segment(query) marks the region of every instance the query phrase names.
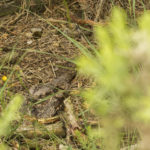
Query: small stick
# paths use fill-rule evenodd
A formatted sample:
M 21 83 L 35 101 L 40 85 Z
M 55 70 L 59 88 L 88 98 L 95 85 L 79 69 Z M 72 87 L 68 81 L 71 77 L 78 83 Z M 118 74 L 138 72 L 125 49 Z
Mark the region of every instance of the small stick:
M 73 111 L 73 107 L 70 100 L 70 97 L 68 97 L 64 102 L 65 106 L 66 114 L 67 112 L 68 119 L 70 123 L 72 128 L 74 129 L 72 130 L 80 129 L 80 128 L 74 115 Z
M 54 70 L 53 65 L 51 61 L 50 59 L 50 61 L 51 67 L 55 78 L 56 78 L 56 74 Z
M 58 116 L 56 116 L 48 118 L 42 118 L 38 119 L 34 117 L 26 115 L 24 117 L 27 121 L 31 121 L 32 122 L 36 121 L 42 124 L 44 124 L 55 123 L 55 122 L 60 120 L 60 117 Z

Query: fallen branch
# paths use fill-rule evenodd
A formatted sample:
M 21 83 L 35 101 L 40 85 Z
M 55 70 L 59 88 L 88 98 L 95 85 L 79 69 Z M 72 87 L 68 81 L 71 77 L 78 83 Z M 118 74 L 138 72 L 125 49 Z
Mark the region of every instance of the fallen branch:
M 71 127 L 73 130 L 80 129 L 79 125 L 78 124 L 75 116 L 74 115 L 73 111 L 73 107 L 71 103 L 70 97 L 66 98 L 68 99 L 65 99 L 64 103 L 65 107 L 65 110 L 67 114 L 67 118 L 71 126 Z
M 58 116 L 51 117 L 49 118 L 45 118 L 37 119 L 34 117 L 29 116 L 25 115 L 24 117 L 27 121 L 31 121 L 32 122 L 36 121 L 42 124 L 46 124 L 55 123 L 55 122 L 60 120 L 60 117 Z
M 60 137 L 64 137 L 66 136 L 66 132 L 64 128 L 63 123 L 60 121 L 54 124 L 42 125 L 44 126 L 38 125 L 31 125 L 33 124 L 28 125 L 24 124 L 21 126 L 16 130 L 16 134 L 20 134 L 27 138 L 31 139 L 35 137 L 47 139 L 51 139 L 49 138 L 56 136 Z
M 72 15 L 70 15 L 72 21 L 76 22 L 77 24 L 84 25 L 96 26 L 100 25 L 103 26 L 107 24 L 103 22 L 97 22 L 90 20 L 86 20 L 78 18 Z

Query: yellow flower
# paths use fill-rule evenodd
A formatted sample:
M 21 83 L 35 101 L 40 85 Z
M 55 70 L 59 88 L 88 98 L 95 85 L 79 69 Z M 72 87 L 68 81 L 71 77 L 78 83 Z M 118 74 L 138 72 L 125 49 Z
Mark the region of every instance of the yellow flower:
M 7 80 L 7 76 L 4 75 L 2 78 L 3 81 L 6 81 Z

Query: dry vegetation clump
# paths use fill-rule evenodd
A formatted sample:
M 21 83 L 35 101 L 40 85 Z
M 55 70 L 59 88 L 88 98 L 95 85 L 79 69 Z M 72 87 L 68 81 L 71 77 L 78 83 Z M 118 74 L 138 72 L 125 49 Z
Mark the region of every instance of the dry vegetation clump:
M 143 12 L 145 10 L 146 10 L 150 9 L 150 1 L 148 0 L 116 0 L 79 0 L 82 8 L 84 10 L 85 16 L 88 20 L 89 19 L 96 21 L 100 21 L 101 19 L 105 19 L 110 15 L 111 11 L 114 6 L 118 6 L 123 8 L 127 11 L 130 16 L 136 16 Z

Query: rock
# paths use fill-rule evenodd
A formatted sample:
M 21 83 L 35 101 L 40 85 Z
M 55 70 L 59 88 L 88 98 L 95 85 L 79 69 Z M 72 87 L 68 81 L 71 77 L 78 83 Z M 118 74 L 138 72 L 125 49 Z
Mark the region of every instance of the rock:
M 32 40 L 28 40 L 27 43 L 29 45 L 33 43 L 33 41 Z
M 32 115 L 33 115 L 37 118 L 47 118 L 55 116 L 57 113 L 57 112 L 61 110 L 63 104 L 63 100 L 67 97 L 68 97 L 68 92 L 64 90 L 66 90 L 69 89 L 70 83 L 74 78 L 76 74 L 77 73 L 65 73 L 63 74 L 57 78 L 53 79 L 51 82 L 44 84 L 40 84 L 32 86 L 29 90 L 29 94 L 31 99 L 29 100 L 37 102 L 35 103 L 37 104 L 33 106 L 32 111 Z
M 30 32 L 28 32 L 24 35 L 28 38 L 32 38 L 32 33 Z
M 69 147 L 65 145 L 61 144 L 59 146 L 59 150 L 67 150 Z
M 29 93 L 31 97 L 35 100 L 37 100 L 46 96 L 49 94 L 53 94 L 52 93 L 54 89 L 54 87 L 49 83 L 43 85 L 42 84 L 34 85 L 29 89 Z
M 37 39 L 38 37 L 39 39 L 42 35 L 42 28 L 31 28 L 32 36 Z

